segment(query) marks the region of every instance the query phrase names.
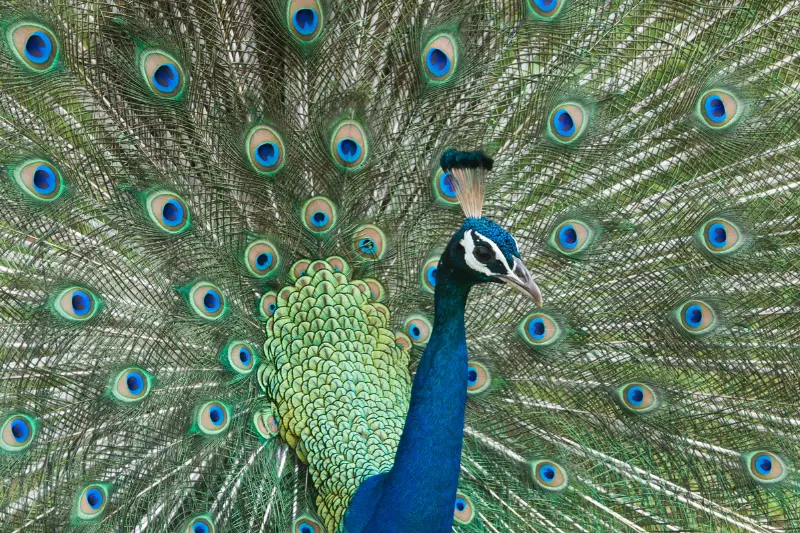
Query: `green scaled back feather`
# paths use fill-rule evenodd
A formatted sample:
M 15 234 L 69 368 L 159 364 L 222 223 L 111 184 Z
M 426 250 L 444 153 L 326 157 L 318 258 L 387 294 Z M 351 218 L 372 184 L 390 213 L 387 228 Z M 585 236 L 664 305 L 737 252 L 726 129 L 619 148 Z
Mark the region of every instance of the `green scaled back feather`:
M 511 231 L 544 296 L 544 309 L 492 286 L 473 290 L 466 312 L 471 369 L 455 530 L 463 532 L 627 531 L 788 532 L 800 528 L 797 426 L 800 415 L 800 320 L 798 316 L 798 185 L 800 8 L 791 1 L 449 0 L 433 3 L 358 0 L 91 2 L 0 2 L 0 478 L 0 521 L 8 531 L 190 531 L 198 523 L 209 531 L 334 532 L 360 476 L 387 469 L 433 309 L 429 269 L 463 219 L 437 163 L 445 148 L 483 149 L 496 161 L 487 185 L 484 213 Z M 339 330 L 353 336 L 350 347 L 329 353 L 343 368 L 354 361 L 393 376 L 391 409 L 349 402 L 348 417 L 371 422 L 341 429 L 362 457 L 325 447 L 322 435 L 302 433 L 324 425 L 325 407 L 367 389 L 358 376 L 341 380 L 326 401 L 318 373 L 285 335 L 326 335 Z M 354 319 L 306 326 L 284 299 L 314 278 L 314 261 L 325 260 L 343 289 L 352 290 L 347 305 L 317 307 L 322 314 L 352 307 Z M 338 486 L 341 471 L 355 472 Z M 380 354 L 367 358 L 373 340 Z M 390 396 L 378 390 L 376 405 Z

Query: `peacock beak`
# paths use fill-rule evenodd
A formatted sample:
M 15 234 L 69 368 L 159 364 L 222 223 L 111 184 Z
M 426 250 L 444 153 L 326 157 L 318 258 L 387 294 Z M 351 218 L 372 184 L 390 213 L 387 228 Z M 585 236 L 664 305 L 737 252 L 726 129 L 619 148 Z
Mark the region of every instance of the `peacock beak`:
M 514 257 L 513 271 L 510 274 L 497 276 L 507 283 L 515 290 L 523 294 L 532 300 L 538 307 L 542 308 L 542 297 L 540 289 L 531 277 L 530 273 L 519 258 Z

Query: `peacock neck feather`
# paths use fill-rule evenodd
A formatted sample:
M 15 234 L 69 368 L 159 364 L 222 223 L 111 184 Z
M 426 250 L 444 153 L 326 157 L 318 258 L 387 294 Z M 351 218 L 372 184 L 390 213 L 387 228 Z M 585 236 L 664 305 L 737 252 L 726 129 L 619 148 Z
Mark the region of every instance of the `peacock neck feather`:
M 437 272 L 434 327 L 417 369 L 412 388 L 409 408 L 393 467 L 389 472 L 366 480 L 351 502 L 349 516 L 345 519 L 346 531 L 373 531 L 405 533 L 426 532 L 451 532 L 460 467 L 466 399 L 468 364 L 464 317 L 466 300 L 472 284 L 458 279 L 455 270 L 450 266 L 445 253 Z M 372 517 L 364 527 L 359 527 L 357 516 L 368 512 Z

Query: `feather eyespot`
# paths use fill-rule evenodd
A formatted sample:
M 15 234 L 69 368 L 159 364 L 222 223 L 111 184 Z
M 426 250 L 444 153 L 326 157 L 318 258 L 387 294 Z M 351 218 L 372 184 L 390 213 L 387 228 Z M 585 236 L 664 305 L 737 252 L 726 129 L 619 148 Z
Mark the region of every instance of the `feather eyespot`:
M 79 494 L 77 504 L 77 514 L 79 518 L 86 520 L 94 519 L 100 516 L 106 507 L 108 496 L 108 489 L 105 485 L 98 483 L 87 485 Z
M 227 430 L 230 421 L 229 408 L 221 402 L 213 401 L 205 404 L 199 409 L 196 420 L 198 429 L 203 433 L 207 435 L 214 435 L 219 434 Z
M 468 364 L 467 379 L 467 389 L 468 395 L 477 395 L 487 390 L 491 383 L 491 375 L 486 366 L 478 362 L 471 362 Z
M 434 175 L 433 182 L 433 189 L 435 198 L 442 204 L 450 206 L 458 205 L 456 185 L 450 173 L 439 168 Z
M 337 256 L 333 256 L 326 259 L 326 261 L 331 267 L 335 273 L 342 273 L 345 277 L 349 277 L 351 270 L 349 264 L 342 258 Z
M 179 62 L 170 55 L 160 50 L 150 50 L 143 52 L 140 60 L 141 64 L 142 74 L 147 82 L 149 88 L 158 96 L 166 98 L 174 98 L 178 97 L 182 94 L 185 85 L 184 72 Z
M 253 424 L 257 432 L 263 439 L 268 440 L 273 438 L 278 435 L 279 429 L 278 420 L 273 411 L 272 408 L 265 408 L 255 412 L 253 416 Z
M 422 289 L 429 293 L 435 293 L 436 279 L 438 272 L 439 255 L 428 257 L 421 270 L 420 276 Z
M 371 278 L 366 278 L 362 281 L 366 284 L 368 293 L 367 294 L 368 298 L 373 302 L 380 302 L 384 300 L 386 292 L 384 287 L 377 279 Z
M 318 3 L 316 0 L 293 0 L 288 4 L 287 11 L 288 24 L 293 35 L 298 39 L 303 42 L 309 43 L 316 39 L 320 33 L 323 23 L 322 12 Z
M 140 368 L 134 367 L 130 367 L 116 374 L 111 383 L 111 391 L 114 397 L 118 400 L 127 403 L 132 403 L 137 402 L 143 399 L 149 394 L 152 384 L 152 376 Z
M 366 161 L 369 149 L 365 132 L 362 126 L 353 121 L 344 121 L 335 128 L 331 141 L 331 152 L 334 159 L 339 166 L 345 169 L 355 169 L 360 166 Z
M 590 227 L 583 223 L 577 220 L 567 220 L 558 225 L 550 236 L 550 244 L 561 253 L 568 256 L 576 254 L 585 249 L 592 241 L 594 235 Z
M 568 486 L 568 477 L 566 472 L 559 464 L 554 461 L 546 460 L 540 460 L 532 462 L 533 478 L 534 482 L 537 487 L 544 490 L 557 492 L 562 491 Z
M 698 103 L 699 113 L 706 125 L 712 128 L 722 128 L 732 123 L 737 117 L 739 106 L 737 99 L 731 94 L 727 92 L 719 90 L 712 90 L 703 95 Z
M 277 308 L 277 294 L 273 291 L 268 291 L 259 299 L 259 314 L 262 320 L 265 320 L 273 316 Z
M 715 218 L 705 223 L 701 229 L 700 236 L 701 242 L 709 252 L 716 254 L 724 254 L 732 252 L 739 248 L 743 242 L 742 233 L 736 225 L 727 220 L 720 218 Z
M 716 326 L 717 320 L 716 313 L 709 305 L 702 301 L 698 300 L 691 300 L 683 304 L 678 310 L 678 320 L 682 327 L 688 332 L 694 334 L 708 333 Z
M 365 260 L 378 260 L 384 257 L 386 249 L 386 237 L 382 230 L 373 225 L 362 225 L 356 229 L 353 243 L 356 256 Z
M 185 533 L 215 533 L 216 531 L 214 522 L 209 515 L 201 515 L 190 520 L 185 530 Z
M 531 314 L 525 317 L 519 326 L 518 330 L 523 339 L 529 344 L 533 346 L 544 346 L 552 344 L 560 337 L 561 331 L 557 322 L 549 316 L 540 312 Z
M 99 309 L 99 304 L 95 295 L 87 289 L 76 287 L 71 287 L 60 292 L 55 299 L 53 303 L 53 308 L 58 315 L 69 320 L 76 321 L 85 321 L 95 316 Z
M 198 282 L 190 288 L 189 298 L 191 306 L 196 315 L 202 318 L 210 320 L 216 320 L 223 316 L 227 308 L 226 301 L 222 292 L 217 286 L 206 282 Z
M 13 175 L 16 182 L 26 194 L 37 200 L 48 201 L 52 201 L 58 198 L 62 193 L 64 189 L 62 176 L 58 169 L 49 163 L 42 160 L 33 160 L 25 163 L 19 166 L 13 171 Z
M 617 398 L 622 406 L 631 411 L 641 414 L 647 413 L 657 409 L 660 405 L 660 398 L 657 392 L 647 384 L 639 382 L 634 382 L 623 385 L 617 389 Z
M 760 450 L 744 454 L 742 458 L 744 462 L 746 470 L 752 479 L 756 482 L 763 485 L 768 485 L 778 483 L 785 479 L 788 474 L 788 469 L 783 459 L 773 453 L 767 451 Z
M 43 72 L 48 70 L 56 64 L 59 53 L 59 44 L 51 31 L 43 26 L 36 24 L 20 23 L 11 27 L 8 33 L 11 49 L 18 60 L 28 68 L 34 71 Z
M 8 452 L 19 452 L 28 448 L 32 443 L 36 433 L 36 426 L 35 421 L 32 417 L 22 414 L 13 414 L 4 420 L 0 434 L 0 448 Z
M 422 59 L 423 63 L 424 71 L 430 81 L 440 83 L 445 81 L 450 78 L 455 70 L 457 62 L 457 49 L 454 40 L 448 35 L 443 34 L 434 37 L 428 43 L 424 50 Z
M 171 234 L 176 234 L 180 233 L 189 227 L 190 219 L 189 211 L 184 201 L 178 195 L 163 191 L 159 191 L 148 196 L 147 203 L 148 215 L 157 226 L 164 231 Z
M 289 274 L 289 279 L 293 282 L 304 276 L 309 275 L 308 271 L 311 264 L 311 261 L 307 259 L 302 259 L 297 261 L 291 266 Z
M 409 336 L 402 332 L 395 332 L 395 345 L 402 351 L 409 351 L 412 347 L 412 342 Z
M 321 523 L 307 513 L 304 513 L 294 521 L 293 530 L 294 533 L 322 533 L 324 529 Z
M 528 0 L 529 7 L 538 17 L 545 18 L 552 18 L 558 13 L 562 5 L 562 0 Z
M 569 143 L 575 141 L 581 134 L 584 128 L 585 122 L 585 114 L 583 109 L 576 104 L 564 104 L 559 106 L 552 112 L 548 123 L 550 132 L 555 139 L 562 143 Z
M 476 514 L 471 500 L 464 494 L 460 492 L 457 492 L 454 507 L 454 519 L 456 523 L 463 525 L 470 524 L 474 519 Z
M 416 345 L 422 345 L 428 342 L 432 330 L 432 326 L 429 320 L 421 315 L 416 314 L 408 317 L 404 324 L 404 333 L 410 338 L 412 343 Z
M 253 168 L 258 172 L 265 175 L 272 175 L 281 169 L 284 163 L 284 144 L 282 138 L 275 129 L 267 126 L 255 126 L 248 135 L 247 144 L 247 148 L 248 158 Z
M 275 275 L 280 262 L 280 257 L 275 246 L 269 240 L 261 239 L 253 242 L 245 249 L 245 260 L 249 271 L 254 277 L 265 279 Z
M 322 196 L 318 196 L 310 199 L 304 205 L 302 211 L 303 225 L 310 231 L 317 234 L 325 234 L 335 225 L 337 214 L 334 204 L 327 198 Z
M 220 354 L 220 360 L 224 366 L 239 374 L 248 374 L 256 367 L 258 360 L 255 349 L 250 343 L 243 341 L 230 341 L 223 349 Z

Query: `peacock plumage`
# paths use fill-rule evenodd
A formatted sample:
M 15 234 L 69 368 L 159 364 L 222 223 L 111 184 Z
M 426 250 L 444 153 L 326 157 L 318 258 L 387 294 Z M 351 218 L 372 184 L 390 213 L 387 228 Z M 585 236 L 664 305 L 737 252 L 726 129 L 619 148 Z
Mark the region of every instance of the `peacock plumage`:
M 0 1 L 0 522 L 2 531 L 390 533 L 699 532 L 787 533 L 800 530 L 800 221 L 800 0 L 444 0 L 432 2 L 367 0 Z

